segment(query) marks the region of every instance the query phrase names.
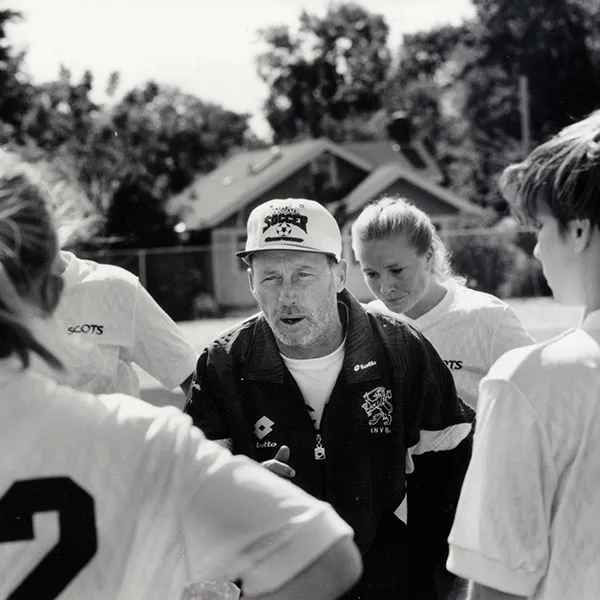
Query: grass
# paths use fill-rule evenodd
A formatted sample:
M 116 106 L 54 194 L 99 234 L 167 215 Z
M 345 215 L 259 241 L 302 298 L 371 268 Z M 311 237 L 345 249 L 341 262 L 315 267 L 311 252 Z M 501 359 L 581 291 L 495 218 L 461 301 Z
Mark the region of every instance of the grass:
M 568 328 L 577 326 L 581 317 L 581 309 L 560 306 L 552 298 L 510 299 L 509 304 L 513 307 L 523 324 L 537 341 L 542 341 L 554 336 Z M 240 316 L 220 319 L 210 319 L 198 321 L 178 323 L 184 334 L 199 351 L 222 332 L 239 322 L 245 317 Z M 142 398 L 157 405 L 171 404 L 182 407 L 184 398 L 181 392 L 174 393 L 164 390 L 158 382 L 143 371 L 138 370 L 142 391 Z M 249 310 L 248 315 L 253 313 Z

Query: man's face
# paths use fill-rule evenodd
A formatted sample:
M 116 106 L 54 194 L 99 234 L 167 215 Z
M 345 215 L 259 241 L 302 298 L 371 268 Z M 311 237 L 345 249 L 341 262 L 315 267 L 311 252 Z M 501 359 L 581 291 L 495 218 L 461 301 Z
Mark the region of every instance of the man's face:
M 324 254 L 299 251 L 281 251 L 269 250 L 255 253 L 252 258 L 252 265 L 249 271 L 251 290 L 275 336 L 282 353 L 291 358 L 312 358 L 325 355 L 334 349 L 330 346 L 340 328 L 340 323 L 337 305 L 337 295 L 345 286 L 346 274 L 345 261 L 333 265 Z

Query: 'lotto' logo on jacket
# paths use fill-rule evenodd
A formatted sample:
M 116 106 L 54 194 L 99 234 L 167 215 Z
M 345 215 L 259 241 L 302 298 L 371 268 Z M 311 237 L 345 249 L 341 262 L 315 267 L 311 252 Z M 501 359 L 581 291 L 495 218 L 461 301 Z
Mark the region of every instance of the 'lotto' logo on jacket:
M 357 372 L 360 370 L 364 370 L 377 365 L 376 361 L 372 360 L 364 364 L 356 364 L 354 367 L 354 371 Z
M 390 401 L 392 397 L 392 391 L 382 386 L 380 386 L 363 395 L 364 403 L 361 405 L 369 418 L 369 424 L 371 427 L 371 433 L 391 433 L 389 426 L 392 421 L 392 415 L 393 407 Z
M 85 334 L 90 333 L 98 335 L 102 335 L 104 326 L 95 324 L 84 324 L 82 325 L 73 326 L 66 328 L 69 334 L 81 333 Z
M 266 416 L 262 416 L 254 425 L 254 433 L 259 440 L 261 440 L 273 431 L 274 422 Z

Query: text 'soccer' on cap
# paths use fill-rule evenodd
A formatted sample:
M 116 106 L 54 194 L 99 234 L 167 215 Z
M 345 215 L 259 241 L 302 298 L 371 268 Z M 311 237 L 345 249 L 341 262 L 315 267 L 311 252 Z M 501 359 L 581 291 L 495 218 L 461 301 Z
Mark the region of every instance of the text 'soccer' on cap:
M 311 200 L 291 198 L 271 200 L 255 208 L 249 216 L 247 227 L 247 238 L 245 250 L 237 253 L 237 256 L 244 258 L 258 251 L 273 250 L 290 250 L 322 253 L 333 256 L 337 261 L 341 259 L 342 243 L 341 232 L 332 214 L 319 203 Z

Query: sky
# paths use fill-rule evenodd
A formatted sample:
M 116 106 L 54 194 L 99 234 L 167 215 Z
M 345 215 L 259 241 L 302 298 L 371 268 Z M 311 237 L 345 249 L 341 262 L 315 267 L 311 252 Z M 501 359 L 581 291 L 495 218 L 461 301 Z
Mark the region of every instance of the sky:
M 27 51 L 26 70 L 37 83 L 55 78 L 62 63 L 77 76 L 87 68 L 93 73 L 99 89 L 104 89 L 109 72 L 120 70 L 122 91 L 151 79 L 177 87 L 206 101 L 216 102 L 231 110 L 252 115 L 250 124 L 258 135 L 267 135 L 268 127 L 261 113 L 261 106 L 267 95 L 267 89 L 257 76 L 254 61 L 261 49 L 257 35 L 258 28 L 286 24 L 295 27 L 302 9 L 317 14 L 325 13 L 327 0 L 0 0 L 0 8 L 8 7 L 23 13 L 24 20 L 8 29 L 9 41 L 16 47 Z M 429 29 L 440 24 L 460 22 L 473 14 L 472 0 L 371 0 L 360 2 L 372 12 L 383 14 L 390 28 L 389 46 L 395 53 L 404 33 Z

